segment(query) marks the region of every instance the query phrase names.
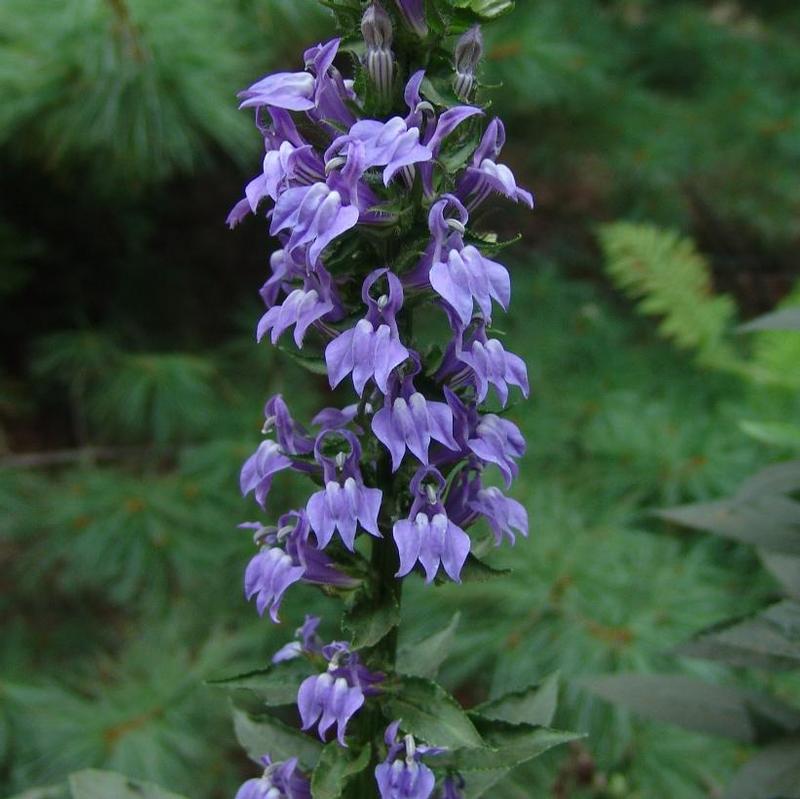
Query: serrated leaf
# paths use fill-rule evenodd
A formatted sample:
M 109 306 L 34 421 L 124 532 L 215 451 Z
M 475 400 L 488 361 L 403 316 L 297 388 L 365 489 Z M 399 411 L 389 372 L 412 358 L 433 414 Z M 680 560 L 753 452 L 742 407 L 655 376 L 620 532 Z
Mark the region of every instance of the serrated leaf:
M 361 751 L 356 754 L 352 750 L 341 747 L 336 741 L 332 741 L 324 747 L 312 775 L 311 782 L 311 790 L 313 799 L 338 799 L 342 796 L 348 781 L 354 776 L 360 773 L 369 765 L 371 756 L 371 745 L 367 744 Z
M 485 743 L 480 747 L 466 747 L 454 748 L 438 757 L 435 764 L 463 772 L 480 771 L 493 771 L 504 768 L 514 768 L 539 756 L 551 748 L 583 737 L 583 734 L 550 729 L 546 727 L 527 724 L 514 724 L 499 720 L 483 718 L 475 713 L 473 719 Z
M 556 711 L 559 686 L 559 676 L 557 672 L 548 677 L 540 684 L 518 691 L 508 693 L 499 698 L 484 703 L 474 708 L 474 712 L 487 719 L 499 720 L 514 723 L 525 723 L 536 726 L 547 726 L 551 724 Z
M 357 596 L 354 603 L 347 611 L 342 621 L 343 630 L 350 636 L 353 648 L 357 649 L 374 646 L 382 640 L 393 629 L 400 623 L 400 607 L 396 599 L 390 592 L 386 592 L 381 598 L 375 598 L 363 590 Z
M 455 699 L 439 685 L 431 681 L 418 677 L 402 677 L 395 693 L 386 696 L 383 707 L 384 713 L 390 720 L 401 719 L 403 728 L 431 745 L 452 748 L 467 746 L 474 747 L 483 747 L 483 742 L 473 723 Z
M 766 695 L 734 687 L 715 685 L 683 675 L 618 674 L 609 676 L 582 680 L 581 684 L 602 698 L 624 706 L 648 718 L 747 743 L 762 742 L 800 727 L 800 712 Z
M 792 307 L 776 311 L 757 318 L 737 328 L 738 331 L 743 333 L 750 332 L 770 330 L 795 331 L 800 331 L 800 308 L 796 307 Z
M 800 603 L 788 600 L 771 607 L 752 618 L 716 626 L 711 630 L 701 633 L 688 643 L 681 646 L 678 651 L 683 655 L 720 661 L 736 667 L 747 667 L 777 670 L 792 670 L 800 667 Z
M 789 495 L 800 488 L 800 461 L 795 460 L 775 465 L 763 470 L 746 481 L 734 497 L 714 502 L 694 504 L 660 511 L 658 515 L 673 522 L 787 554 L 800 555 L 800 504 Z
M 305 769 L 310 770 L 317 764 L 323 745 L 316 739 L 304 734 L 273 717 L 267 716 L 254 716 L 234 706 L 232 710 L 236 737 L 253 762 L 260 763 L 263 755 L 268 754 L 276 761 L 297 757 Z
M 310 664 L 304 659 L 293 660 L 225 678 L 209 680 L 207 684 L 216 687 L 232 690 L 242 689 L 253 692 L 268 706 L 295 704 L 300 683 L 313 672 Z
M 736 774 L 724 795 L 724 799 L 800 799 L 800 738 L 795 737 L 773 743 L 758 753 Z
M 405 646 L 400 649 L 397 660 L 397 669 L 398 673 L 431 679 L 435 679 L 441 665 L 449 654 L 460 620 L 461 614 L 456 612 L 447 627 L 440 631 L 431 635 L 412 645 Z
M 119 799 L 184 799 L 186 798 L 168 791 L 156 785 L 135 780 L 114 772 L 87 769 L 70 775 L 69 782 L 72 799 Z

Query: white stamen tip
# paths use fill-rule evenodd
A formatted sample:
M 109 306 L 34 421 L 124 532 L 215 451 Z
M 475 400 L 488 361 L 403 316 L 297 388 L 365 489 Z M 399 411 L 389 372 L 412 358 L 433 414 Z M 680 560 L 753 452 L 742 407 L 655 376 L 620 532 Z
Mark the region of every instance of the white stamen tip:
M 463 223 L 460 222 L 460 220 L 449 218 L 451 219 L 447 219 L 447 226 L 451 229 L 456 231 L 462 234 L 465 233 L 466 229 Z
M 426 484 L 425 488 L 429 504 L 433 505 L 436 504 L 437 498 L 437 492 L 435 487 L 431 484 Z

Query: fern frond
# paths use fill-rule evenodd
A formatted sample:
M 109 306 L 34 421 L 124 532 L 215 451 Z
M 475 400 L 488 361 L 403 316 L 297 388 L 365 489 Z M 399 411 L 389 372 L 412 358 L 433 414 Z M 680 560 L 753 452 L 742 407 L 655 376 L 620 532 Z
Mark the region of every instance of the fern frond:
M 662 230 L 652 225 L 621 222 L 604 226 L 599 234 L 606 261 L 606 270 L 615 285 L 638 303 L 638 310 L 645 315 L 660 317 L 660 333 L 681 348 L 695 351 L 699 364 L 726 370 L 739 369 L 740 361 L 726 339 L 736 317 L 735 305 L 731 297 L 714 295 L 709 265 L 691 241 L 674 232 Z

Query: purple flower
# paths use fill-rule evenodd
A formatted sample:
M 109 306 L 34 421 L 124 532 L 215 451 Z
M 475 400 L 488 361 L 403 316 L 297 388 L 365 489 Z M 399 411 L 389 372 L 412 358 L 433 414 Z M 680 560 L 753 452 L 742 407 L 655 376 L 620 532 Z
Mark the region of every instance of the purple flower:
M 278 624 L 278 612 L 285 591 L 293 584 L 299 581 L 342 588 L 354 588 L 360 583 L 338 569 L 330 558 L 310 542 L 310 526 L 305 511 L 290 512 L 280 517 L 277 528 L 264 528 L 257 524 L 247 524 L 242 526 L 256 528 L 256 541 L 262 548 L 251 560 L 245 572 L 245 595 L 249 601 L 255 596 L 257 609 L 261 616 L 269 608 L 271 620 Z
M 301 579 L 305 571 L 304 567 L 295 565 L 293 558 L 281 548 L 264 546 L 259 553 L 252 558 L 245 571 L 245 596 L 249 600 L 256 596 L 256 605 L 259 615 L 263 615 L 264 611 L 268 609 L 273 623 L 279 623 L 278 612 L 283 596 L 288 587 Z
M 486 463 L 496 464 L 503 476 L 508 487 L 518 473 L 518 467 L 515 461 L 525 453 L 526 447 L 524 438 L 515 424 L 492 414 L 487 414 L 481 418 L 472 437 L 468 443 L 470 450 L 479 458 Z
M 510 280 L 507 270 L 500 264 L 485 258 L 475 247 L 470 245 L 461 250 L 451 249 L 445 261 L 438 261 L 433 264 L 429 277 L 432 288 L 454 308 L 464 326 L 469 325 L 473 312 L 473 303 L 476 301 L 485 319 L 490 320 L 493 299 L 506 310 L 510 301 Z
M 337 739 L 340 745 L 345 746 L 346 727 L 353 715 L 363 706 L 366 696 L 378 693 L 374 685 L 383 679 L 383 675 L 372 673 L 361 664 L 357 655 L 351 652 L 346 642 L 334 642 L 323 648 L 322 653 L 329 662 L 328 669 L 325 673 L 306 678 L 299 688 L 297 702 L 302 722 L 302 730 L 308 730 L 318 723 L 318 734 L 324 741 L 328 732 L 335 724 L 337 729 Z
M 309 264 L 315 265 L 323 250 L 335 239 L 356 225 L 359 218 L 359 210 L 357 206 L 349 203 L 340 191 L 333 189 L 326 183 L 316 183 L 312 185 L 288 189 L 278 198 L 270 227 L 270 234 L 274 235 L 285 230 L 291 231 L 285 247 L 289 252 L 306 245 Z
M 472 509 L 486 517 L 494 534 L 497 545 L 501 544 L 505 535 L 507 536 L 511 544 L 515 543 L 514 528 L 524 536 L 528 536 L 528 514 L 523 505 L 514 499 L 507 497 L 496 487 L 480 488 L 470 504 Z
M 367 316 L 358 322 L 355 327 L 342 333 L 327 346 L 325 356 L 331 387 L 335 388 L 351 371 L 355 388 L 360 397 L 368 380 L 372 377 L 384 395 L 388 389 L 387 382 L 392 371 L 409 357 L 410 353 L 401 342 L 395 318 L 403 303 L 403 291 L 399 279 L 387 269 L 380 269 L 372 272 L 365 280 L 362 289 L 362 298 L 368 309 Z M 387 281 L 388 291 L 375 300 L 369 292 L 383 277 Z
M 460 582 L 460 573 L 470 551 L 470 540 L 468 535 L 449 519 L 441 500 L 441 494 L 446 483 L 440 472 L 434 468 L 421 468 L 411 481 L 411 492 L 414 499 L 407 519 L 398 521 L 394 524 L 393 533 L 400 560 L 400 568 L 395 576 L 400 577 L 407 575 L 419 561 L 426 572 L 426 582 L 432 582 L 441 565 L 453 581 Z
M 429 161 L 434 157 L 430 148 L 420 143 L 420 132 L 418 127 L 409 127 L 406 121 L 400 117 L 394 117 L 386 122 L 381 122 L 374 120 L 363 120 L 356 123 L 347 134 L 335 140 L 325 155 L 328 162 L 338 154 L 345 153 L 352 142 L 359 141 L 364 145 L 364 169 L 384 165 L 383 180 L 386 187 L 398 171 L 414 164 Z
M 304 623 L 295 633 L 296 640 L 285 645 L 272 656 L 272 663 L 274 664 L 294 659 L 304 653 L 313 654 L 322 653 L 322 641 L 316 633 L 322 619 L 312 615 L 306 615 Z
M 238 790 L 235 799 L 311 799 L 310 782 L 297 769 L 298 762 L 296 757 L 286 761 L 273 764 L 269 756 L 263 756 L 262 761 L 265 767 L 262 777 L 248 780 Z
M 309 275 L 305 281 L 305 287 L 292 290 L 283 302 L 268 309 L 259 322 L 256 333 L 256 339 L 260 342 L 266 334 L 270 333 L 271 342 L 274 346 L 282 334 L 291 326 L 295 326 L 294 339 L 298 348 L 302 348 L 305 335 L 310 326 L 332 312 L 335 306 L 331 298 L 317 275 Z
M 323 105 L 332 89 L 335 93 L 339 87 L 335 85 L 335 74 L 331 75 L 333 61 L 338 51 L 340 40 L 335 39 L 305 52 L 306 67 L 312 71 L 290 73 L 286 72 L 271 74 L 261 79 L 238 95 L 241 100 L 240 108 L 268 106 L 291 111 L 311 111 Z
M 240 476 L 240 485 L 243 496 L 253 491 L 257 502 L 263 507 L 271 487 L 273 477 L 276 473 L 293 467 L 293 463 L 276 442 L 269 440 L 264 440 L 259 446 L 255 453 L 246 460 L 242 468 Z
M 526 398 L 530 392 L 526 365 L 520 357 L 506 350 L 498 339 L 490 339 L 486 336 L 485 325 L 482 321 L 465 345 L 456 340 L 455 347 L 455 358 L 470 368 L 476 389 L 478 402 L 483 402 L 487 396 L 490 383 L 494 387 L 501 403 L 504 407 L 508 401 L 509 385 L 519 387 Z
M 275 429 L 280 446 L 283 450 L 294 455 L 306 455 L 314 451 L 314 441 L 308 434 L 304 427 L 295 421 L 292 417 L 282 395 L 278 394 L 269 399 L 265 405 L 264 410 L 265 421 L 262 431 L 265 435 Z
M 495 118 L 488 126 L 483 138 L 473 157 L 472 166 L 468 168 L 458 183 L 457 194 L 465 203 L 469 209 L 473 210 L 483 203 L 492 192 L 498 193 L 516 202 L 522 202 L 530 208 L 534 207 L 534 198 L 529 192 L 518 187 L 513 174 L 507 166 L 496 162 L 505 142 L 505 130 L 501 120 Z
M 395 0 L 396 3 L 410 28 L 419 36 L 423 38 L 427 36 L 428 32 L 428 28 L 425 16 L 425 0 Z
M 401 381 L 394 380 L 400 384 L 385 396 L 384 406 L 373 416 L 372 429 L 377 438 L 384 444 L 391 454 L 393 472 L 398 470 L 407 449 L 424 465 L 428 464 L 428 452 L 432 439 L 457 452 L 459 447 L 453 436 L 453 413 L 446 403 L 428 400 L 413 387 L 413 376 L 409 375 Z
M 315 98 L 316 80 L 314 76 L 307 72 L 298 72 L 292 73 L 282 72 L 268 75 L 241 92 L 239 96 L 242 100 L 240 108 L 264 106 L 272 106 L 293 111 L 306 111 L 314 108 L 316 104 Z
M 420 759 L 426 755 L 435 755 L 441 753 L 441 749 L 417 745 L 413 737 L 409 735 L 404 738 L 401 744 L 397 739 L 400 722 L 396 721 L 390 724 L 385 733 L 385 740 L 388 747 L 387 759 L 375 768 L 375 775 L 381 799 L 429 799 L 435 787 L 435 775 Z
M 310 497 L 306 508 L 311 526 L 316 536 L 319 549 L 326 548 L 337 529 L 346 547 L 353 552 L 356 531 L 359 526 L 372 536 L 381 537 L 377 522 L 382 500 L 382 492 L 375 488 L 368 488 L 364 485 L 360 470 L 361 447 L 355 435 L 348 431 L 327 431 L 320 434 L 315 445 L 315 458 L 323 467 L 325 487 Z M 330 437 L 339 437 L 345 440 L 351 449 L 349 453 L 341 452 L 333 459 L 322 454 L 322 446 Z

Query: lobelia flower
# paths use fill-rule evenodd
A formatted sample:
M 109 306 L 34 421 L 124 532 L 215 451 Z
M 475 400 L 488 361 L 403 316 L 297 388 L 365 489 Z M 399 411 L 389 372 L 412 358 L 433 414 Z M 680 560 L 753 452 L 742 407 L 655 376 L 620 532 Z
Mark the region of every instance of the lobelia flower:
M 403 290 L 399 279 L 387 269 L 378 269 L 369 274 L 362 287 L 362 298 L 368 309 L 367 315 L 352 328 L 342 333 L 326 346 L 325 357 L 331 387 L 335 388 L 351 372 L 356 392 L 361 396 L 368 380 L 373 379 L 382 393 L 387 394 L 389 375 L 393 370 L 410 357 L 410 353 L 401 342 L 395 317 L 403 305 Z M 372 297 L 371 290 L 384 277 L 387 285 L 387 293 L 381 294 L 377 300 Z
M 473 88 L 475 80 L 475 70 L 483 55 L 483 39 L 480 26 L 475 25 L 460 37 L 456 45 L 454 53 L 454 66 L 456 74 L 454 79 L 453 86 L 456 95 L 463 100 L 468 100 Z
M 267 401 L 264 408 L 265 421 L 261 432 L 267 434 L 274 430 L 277 434 L 278 442 L 285 452 L 300 455 L 310 454 L 314 448 L 314 440 L 307 432 L 304 427 L 293 419 L 281 394 L 277 394 Z
M 472 319 L 474 306 L 476 302 L 486 320 L 491 320 L 492 299 L 506 311 L 510 302 L 510 280 L 508 272 L 504 266 L 484 257 L 476 247 L 464 244 L 462 235 L 469 218 L 469 214 L 458 198 L 452 195 L 446 195 L 433 205 L 429 214 L 429 227 L 431 231 L 433 248 L 427 255 L 430 261 L 428 280 L 433 290 L 449 304 L 457 314 L 462 326 L 466 327 Z
M 479 458 L 486 463 L 495 464 L 499 469 L 508 488 L 519 471 L 515 460 L 523 456 L 526 449 L 525 441 L 517 426 L 512 422 L 501 418 L 493 414 L 488 414 L 481 417 L 475 429 L 473 436 L 468 442 L 469 449 Z
M 372 422 L 372 431 L 389 451 L 392 459 L 392 471 L 398 471 L 407 449 L 424 465 L 429 464 L 428 453 L 433 439 L 451 450 L 458 451 L 459 447 L 453 436 L 453 412 L 446 403 L 428 400 L 414 388 L 412 373 L 401 379 L 394 377 L 392 386 L 385 396 L 384 405 L 374 416 Z M 414 375 L 420 371 L 419 361 L 417 357 Z
M 525 397 L 529 396 L 529 385 L 526 365 L 520 357 L 506 350 L 498 339 L 489 339 L 486 334 L 485 323 L 481 320 L 468 340 L 464 343 L 458 334 L 443 364 L 443 370 L 451 369 L 453 359 L 469 367 L 472 381 L 475 385 L 478 402 L 483 402 L 488 394 L 489 385 L 494 386 L 498 398 L 503 406 L 507 404 L 510 385 L 519 387 Z
M 393 29 L 391 19 L 379 3 L 375 0 L 366 10 L 361 20 L 361 30 L 366 46 L 366 51 L 364 62 L 369 76 L 377 91 L 379 97 L 384 101 L 390 98 L 393 86 L 394 72 L 394 56 L 391 49 L 393 38 Z
M 425 0 L 395 0 L 397 5 L 409 27 L 419 36 L 423 38 L 427 36 L 428 30 L 425 13 Z
M 271 221 L 270 234 L 275 235 L 287 229 L 289 233 L 285 248 L 290 254 L 301 247 L 305 249 L 309 266 L 314 267 L 323 251 L 332 241 L 355 226 L 359 219 L 359 207 L 352 202 L 354 195 L 343 196 L 341 191 L 331 188 L 328 182 L 319 182 L 312 185 L 287 189 L 278 199 Z
M 311 799 L 311 792 L 309 780 L 298 771 L 298 758 L 292 758 L 283 762 L 273 763 L 268 755 L 261 758 L 265 769 L 262 777 L 248 780 L 237 791 L 235 799 Z
M 474 153 L 472 164 L 458 181 L 456 193 L 464 202 L 470 211 L 481 205 L 493 191 L 517 202 L 521 202 L 530 208 L 534 207 L 534 199 L 531 193 L 517 186 L 513 173 L 507 166 L 496 162 L 505 143 L 506 138 L 504 125 L 500 119 L 495 118 L 488 126 L 480 144 Z
M 528 514 L 523 505 L 514 499 L 507 497 L 496 487 L 480 488 L 475 497 L 470 503 L 471 508 L 486 518 L 494 534 L 496 543 L 499 547 L 505 535 L 513 546 L 515 542 L 515 529 L 527 538 L 528 532 Z
M 295 631 L 295 640 L 285 645 L 274 654 L 271 660 L 273 664 L 295 659 L 304 653 L 311 654 L 322 653 L 322 641 L 316 633 L 322 619 L 312 615 L 306 615 L 304 624 Z
M 337 314 L 341 306 L 329 274 L 319 265 L 315 271 L 304 276 L 302 288 L 292 289 L 282 303 L 270 307 L 259 321 L 256 332 L 256 339 L 259 343 L 268 332 L 274 346 L 282 334 L 294 325 L 294 339 L 298 348 L 302 348 L 306 332 L 315 323 L 326 317 Z
M 375 775 L 381 799 L 429 799 L 435 787 L 435 775 L 428 766 L 421 762 L 421 757 L 440 754 L 443 749 L 417 745 L 412 735 L 407 735 L 400 743 L 397 738 L 400 720 L 391 723 L 387 728 L 385 734 L 385 741 L 388 747 L 387 759 L 375 768 Z
M 318 723 L 318 736 L 324 741 L 329 730 L 336 724 L 336 736 L 340 746 L 347 746 L 345 739 L 347 725 L 355 713 L 363 706 L 366 697 L 378 693 L 376 686 L 383 679 L 383 675 L 371 672 L 361 664 L 357 654 L 351 652 L 347 642 L 334 642 L 322 648 L 322 654 L 329 662 L 327 671 L 323 674 L 310 676 L 303 681 L 299 688 L 297 702 L 302 722 L 302 730 L 308 730 Z
M 393 527 L 393 534 L 400 561 L 400 567 L 395 576 L 402 577 L 410 573 L 418 561 L 423 566 L 427 583 L 432 582 L 441 566 L 452 580 L 459 583 L 461 570 L 469 554 L 471 545 L 469 536 L 448 517 L 440 496 L 445 486 L 445 480 L 439 471 L 432 467 L 422 467 L 413 477 L 410 486 L 411 493 L 414 498 L 407 519 L 397 521 Z
M 278 623 L 278 611 L 285 591 L 297 581 L 342 588 L 355 588 L 360 582 L 337 569 L 332 560 L 310 542 L 310 527 L 305 510 L 288 512 L 280 517 L 277 528 L 265 528 L 255 522 L 239 526 L 256 529 L 255 539 L 262 549 L 251 559 L 245 572 L 245 596 L 250 601 L 255 595 L 257 610 L 261 616 L 268 608 L 273 622 Z
M 243 496 L 253 492 L 258 505 L 264 506 L 275 474 L 279 472 L 293 467 L 293 462 L 284 452 L 277 442 L 270 440 L 265 440 L 260 444 L 255 453 L 246 460 L 242 468 L 240 476 L 240 486 Z
M 377 521 L 382 499 L 381 489 L 365 487 L 360 470 L 361 447 L 356 436 L 348 430 L 338 431 L 325 431 L 318 436 L 315 446 L 316 461 L 322 465 L 325 487 L 311 496 L 306 507 L 309 520 L 317 539 L 319 549 L 326 548 L 337 529 L 346 547 L 353 552 L 356 531 L 359 526 L 372 536 L 380 538 Z M 349 453 L 340 451 L 334 459 L 321 454 L 323 445 L 329 437 L 338 437 L 345 440 L 351 449 Z
M 420 143 L 420 131 L 418 127 L 409 127 L 408 122 L 400 117 L 394 117 L 386 122 L 371 120 L 362 120 L 354 124 L 347 134 L 336 139 L 325 154 L 326 163 L 347 150 L 352 142 L 359 141 L 364 145 L 364 169 L 384 165 L 383 180 L 387 187 L 397 172 L 418 163 L 429 161 L 434 157 L 430 148 Z

